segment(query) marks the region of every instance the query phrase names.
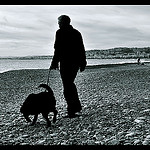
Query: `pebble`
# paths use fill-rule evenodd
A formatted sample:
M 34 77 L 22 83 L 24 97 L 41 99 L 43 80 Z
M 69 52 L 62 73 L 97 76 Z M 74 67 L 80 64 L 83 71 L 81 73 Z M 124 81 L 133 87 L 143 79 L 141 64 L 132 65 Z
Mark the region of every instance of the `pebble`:
M 110 141 L 110 144 L 113 145 L 118 145 L 119 144 L 119 140 L 115 139 L 114 139 Z
M 57 134 L 55 133 L 53 133 L 49 135 L 52 136 L 50 137 L 57 136 Z
M 138 139 L 134 141 L 134 145 L 138 145 L 136 144 L 140 143 L 140 140 Z
M 131 145 L 131 143 L 124 143 L 124 145 Z
M 147 118 L 144 117 L 139 117 L 136 119 L 142 120 L 143 118 L 143 120 Z
M 116 135 L 121 136 L 124 134 L 124 131 L 119 131 L 121 132 L 117 132 L 119 133 Z
M 135 132 L 131 132 L 131 133 L 126 134 L 126 138 L 127 137 L 135 135 Z
M 9 138 L 14 137 L 14 136 L 15 135 L 12 134 L 8 135 Z
M 149 112 L 150 110 L 150 109 L 146 109 L 146 110 L 141 111 L 143 112 Z
M 68 135 L 67 132 L 63 132 L 65 131 L 61 132 L 65 135 Z
M 28 143 L 20 143 L 20 145 L 28 145 Z
M 22 135 L 22 138 L 26 138 L 30 136 L 28 135 Z
M 5 126 L 9 126 L 13 123 L 6 123 Z
M 149 139 L 150 141 L 150 135 L 148 135 L 147 134 L 146 139 Z
M 19 129 L 19 131 L 23 131 L 23 129 Z
M 66 145 L 67 144 L 67 140 L 66 142 L 65 140 L 60 143 L 62 145 Z
M 150 135 L 147 135 L 143 142 L 141 143 L 144 145 L 149 145 L 150 143 Z
M 101 145 L 101 141 L 95 141 L 95 144 Z
M 149 145 L 149 141 L 146 140 L 141 143 L 144 145 Z
M 36 142 L 36 144 L 41 145 L 45 142 L 45 138 L 44 140 L 40 140 Z
M 144 121 L 143 120 L 135 119 L 134 122 L 139 123 L 143 123 Z

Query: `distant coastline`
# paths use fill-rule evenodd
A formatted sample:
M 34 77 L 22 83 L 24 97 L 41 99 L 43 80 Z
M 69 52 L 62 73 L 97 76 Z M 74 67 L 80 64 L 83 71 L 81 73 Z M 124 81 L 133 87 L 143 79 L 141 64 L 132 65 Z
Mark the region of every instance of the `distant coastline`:
M 92 59 L 96 58 L 97 59 L 137 59 L 138 57 L 143 58 L 150 58 L 150 47 L 146 47 L 140 48 L 134 47 L 130 48 L 126 47 L 119 47 L 115 48 L 102 50 L 97 49 L 86 51 L 86 56 L 88 59 L 92 58 Z
M 103 50 L 102 48 L 101 50 L 99 49 L 87 50 L 86 53 L 86 58 L 89 59 L 135 59 L 139 57 L 142 58 L 150 58 L 150 47 L 137 48 L 137 47 L 130 48 L 126 47 L 116 47 L 118 48 L 107 49 Z M 53 57 L 53 55 L 43 55 L 39 56 L 12 56 L 0 57 L 0 59 L 10 59 L 23 60 L 40 59 L 52 59 Z

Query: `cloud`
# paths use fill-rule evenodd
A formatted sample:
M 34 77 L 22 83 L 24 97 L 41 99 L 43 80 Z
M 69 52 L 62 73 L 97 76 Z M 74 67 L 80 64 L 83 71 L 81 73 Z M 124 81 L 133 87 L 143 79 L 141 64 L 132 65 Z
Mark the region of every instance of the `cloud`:
M 31 6 L 25 5 L 5 5 L 0 7 L 0 43 L 1 47 L 0 48 L 1 56 L 14 55 L 45 55 L 50 54 L 52 55 L 54 51 L 53 46 L 55 37 L 55 33 L 58 28 L 57 17 L 62 14 L 68 14 L 71 18 L 71 24 L 82 33 L 86 49 L 102 49 L 116 47 L 118 46 L 137 47 L 149 46 L 150 32 L 150 19 L 149 21 L 150 13 L 150 5 L 146 6 L 144 5 L 140 6 L 128 5 L 29 5 Z

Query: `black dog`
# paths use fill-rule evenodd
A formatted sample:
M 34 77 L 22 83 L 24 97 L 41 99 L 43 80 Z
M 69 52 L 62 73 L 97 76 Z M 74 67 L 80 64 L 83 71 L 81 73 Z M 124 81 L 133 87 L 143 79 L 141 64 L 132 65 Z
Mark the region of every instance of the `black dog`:
M 57 111 L 55 105 L 56 107 L 56 102 L 53 92 L 49 86 L 45 84 L 40 84 L 39 87 L 41 87 L 45 88 L 48 92 L 43 92 L 36 94 L 31 94 L 27 97 L 25 101 L 21 107 L 20 112 L 23 113 L 23 114 L 25 118 L 28 122 L 31 122 L 31 118 L 30 120 L 29 115 L 34 115 L 34 118 L 32 123 L 30 124 L 33 125 L 34 125 L 37 120 L 38 116 L 38 114 L 42 113 L 42 116 L 46 119 L 48 126 L 51 126 L 51 123 L 49 119 L 48 120 L 48 116 L 49 112 L 53 112 L 54 114 L 53 121 L 55 124 L 56 120 Z

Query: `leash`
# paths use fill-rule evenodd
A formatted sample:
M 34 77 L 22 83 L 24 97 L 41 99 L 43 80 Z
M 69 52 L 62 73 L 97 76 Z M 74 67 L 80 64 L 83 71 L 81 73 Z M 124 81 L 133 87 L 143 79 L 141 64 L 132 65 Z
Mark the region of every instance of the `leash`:
M 50 68 L 49 68 L 47 81 L 47 86 L 49 83 L 49 79 L 50 73 L 52 69 Z M 58 70 L 59 70 L 59 69 L 58 68 Z M 45 91 L 46 91 L 46 90 L 45 89 Z
M 47 82 L 47 86 L 49 82 L 49 78 L 51 69 L 49 67 L 48 77 Z
M 51 69 L 49 68 L 47 81 L 47 86 L 49 82 L 49 77 Z M 46 88 L 45 91 L 46 93 Z

